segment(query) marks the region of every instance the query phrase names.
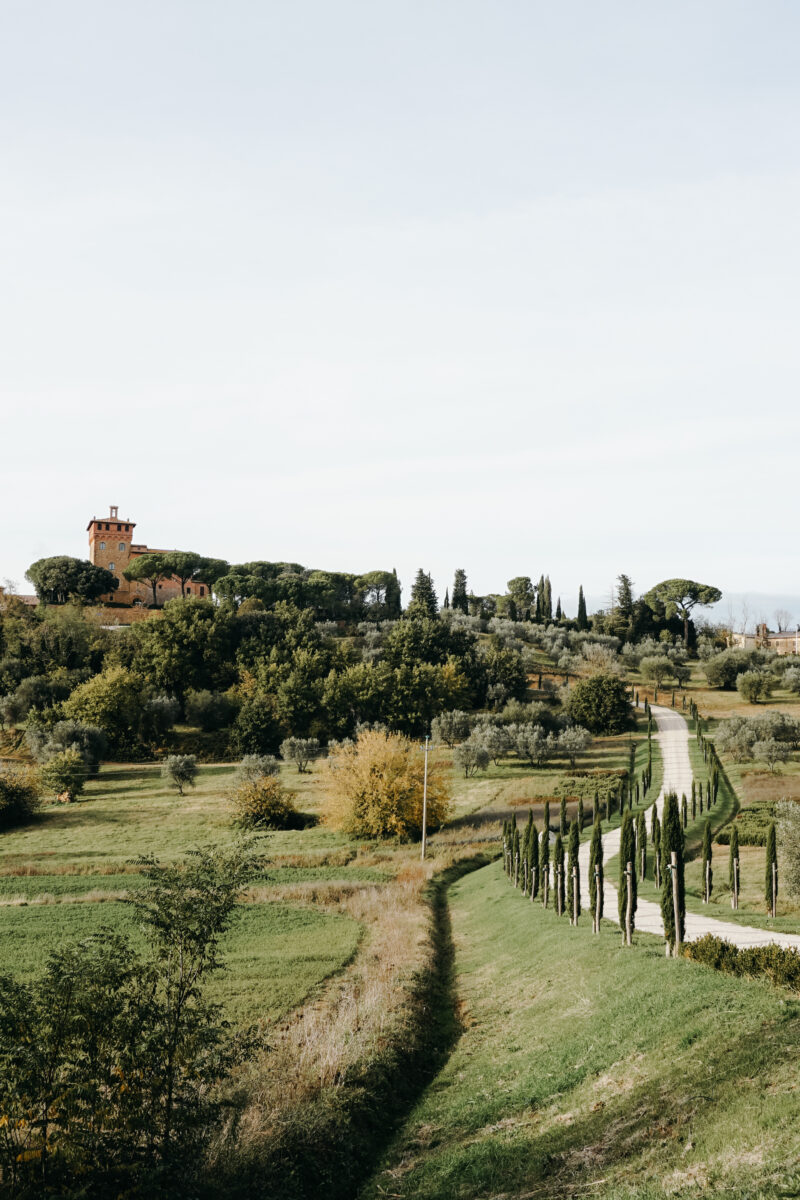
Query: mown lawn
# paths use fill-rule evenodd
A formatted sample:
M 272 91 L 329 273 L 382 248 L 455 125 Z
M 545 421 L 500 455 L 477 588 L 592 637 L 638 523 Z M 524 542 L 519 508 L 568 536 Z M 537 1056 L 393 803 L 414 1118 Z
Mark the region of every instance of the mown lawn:
M 451 890 L 462 1035 L 449 1062 L 418 1102 L 380 1169 L 362 1195 L 364 1200 L 386 1196 L 433 1200 L 445 1197 L 597 1197 L 616 1200 L 670 1196 L 722 1195 L 738 1198 L 797 1194 L 800 1183 L 800 1094 L 795 1083 L 800 1038 L 800 999 L 761 983 L 736 980 L 687 961 L 665 960 L 660 940 L 638 937 L 635 948 L 624 950 L 610 924 L 595 938 L 585 917 L 577 930 L 509 887 L 497 863 L 460 880 Z

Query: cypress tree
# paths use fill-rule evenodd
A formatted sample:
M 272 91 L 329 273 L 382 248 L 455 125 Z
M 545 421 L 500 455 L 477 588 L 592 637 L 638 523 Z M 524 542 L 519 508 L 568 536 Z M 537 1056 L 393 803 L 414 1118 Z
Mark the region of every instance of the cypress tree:
M 599 792 L 597 788 L 595 788 L 593 800 L 593 822 L 600 814 Z
M 577 612 L 577 621 L 578 629 L 582 631 L 587 630 L 589 625 L 585 600 L 582 584 L 579 588 Z
M 562 837 L 566 836 L 568 827 L 567 820 L 567 806 L 566 797 L 562 797 L 560 802 L 559 829 Z
M 519 886 L 520 854 L 520 838 L 518 829 L 515 827 L 514 831 L 513 848 L 513 880 L 515 888 Z
M 702 784 L 701 782 L 698 786 L 699 812 L 701 816 L 704 811 L 704 794 Z
M 579 864 L 578 860 L 579 852 L 579 832 L 577 819 L 570 823 L 568 840 L 567 889 L 567 909 L 571 923 L 578 923 L 574 919 L 576 911 L 579 918 L 581 911 L 580 880 L 579 871 L 574 875 Z
M 677 796 L 674 792 L 667 795 L 664 802 L 661 847 L 661 857 L 663 872 L 661 903 L 661 909 L 666 941 L 672 953 L 676 947 L 676 932 L 673 896 L 673 886 L 676 890 L 678 901 L 679 935 L 682 944 L 685 934 L 684 846 L 683 834 L 678 807 Z M 671 865 L 671 854 L 676 853 L 677 866 L 674 883 Z
M 739 856 L 739 845 L 738 830 L 734 821 L 731 827 L 730 839 L 729 862 L 729 885 L 731 892 L 731 904 L 734 909 L 738 908 L 738 898 L 736 886 L 736 875 Z
M 711 781 L 707 780 L 706 785 L 706 798 L 707 808 L 710 809 L 712 801 L 711 798 L 711 787 L 710 782 Z
M 544 620 L 549 623 L 552 621 L 553 612 L 552 605 L 552 596 L 550 579 L 548 574 L 544 581 L 544 592 L 542 608 L 542 615 Z
M 529 809 L 528 819 L 523 840 L 523 855 L 524 869 L 523 878 L 524 886 L 523 891 L 527 896 L 530 883 L 530 870 L 531 860 L 530 849 L 531 833 L 533 825 L 533 814 L 532 809 Z
M 557 600 L 557 604 L 556 609 L 555 618 L 557 622 L 561 622 L 563 616 L 562 611 L 560 595 Z
M 712 856 L 712 838 L 710 820 L 706 819 L 704 827 L 702 850 L 702 871 L 704 894 L 704 902 L 709 902 L 713 883 Z
M 442 606 L 444 610 L 448 610 L 451 607 L 449 595 L 449 590 L 446 588 L 443 604 Z
M 431 575 L 420 568 L 417 573 L 414 584 L 412 586 L 411 600 L 405 613 L 409 617 L 423 617 L 436 618 L 438 611 L 438 603 Z
M 563 840 L 559 831 L 556 835 L 554 846 L 554 861 L 556 896 L 556 910 L 559 915 L 564 915 L 565 909 L 565 861 Z
M 531 868 L 531 879 L 530 896 L 532 902 L 538 893 L 539 889 L 539 838 L 536 824 L 532 823 L 530 832 L 529 851 L 529 861 Z
M 766 850 L 765 895 L 768 915 L 774 918 L 776 914 L 776 904 L 778 887 L 777 864 L 776 831 L 774 820 L 769 826 L 767 835 Z M 773 889 L 773 873 L 774 875 L 774 892 Z
M 548 907 L 550 872 L 550 855 L 548 815 L 549 811 L 549 805 L 546 801 L 545 808 L 545 818 L 543 830 L 539 844 L 539 863 L 540 867 L 539 880 L 543 906 Z
M 687 799 L 685 794 L 682 794 L 681 809 L 682 824 L 684 829 L 687 827 L 688 821 L 688 812 Z
M 468 611 L 468 603 L 467 580 L 466 572 L 460 568 L 455 571 L 451 602 L 452 608 L 467 613 Z
M 549 800 L 545 800 L 544 807 L 543 817 L 545 832 L 550 833 L 550 804 Z
M 508 847 L 509 825 L 508 819 L 504 819 L 503 823 L 502 832 L 503 860 L 503 869 L 507 874 L 508 870 Z
M 657 888 L 661 887 L 662 880 L 661 857 L 661 825 L 657 813 L 654 812 L 654 817 L 652 837 L 654 860 L 654 882 Z
M 589 862 L 589 891 L 590 909 L 593 919 L 595 932 L 599 932 L 599 926 L 603 913 L 603 902 L 604 898 L 603 885 L 604 876 L 602 834 L 600 816 L 596 814 L 593 826 Z
M 719 771 L 715 762 L 712 771 L 712 800 L 714 804 L 716 804 L 718 792 L 719 778 Z
M 579 797 L 578 801 L 577 816 L 579 830 L 579 834 L 583 832 L 585 824 L 585 812 L 583 798 Z
M 640 813 L 637 819 L 637 844 L 638 866 L 641 881 L 646 878 L 647 850 L 647 829 L 644 813 Z
M 627 811 L 623 818 L 621 833 L 619 861 L 619 875 L 618 908 L 620 923 L 623 934 L 623 940 L 626 940 L 626 928 L 628 887 L 627 864 L 631 864 L 630 886 L 631 892 L 631 932 L 635 925 L 635 915 L 637 900 L 636 861 L 636 851 L 634 825 L 632 815 Z
M 696 791 L 695 782 L 693 778 L 692 782 L 691 793 L 691 812 L 693 822 L 697 814 L 696 797 Z

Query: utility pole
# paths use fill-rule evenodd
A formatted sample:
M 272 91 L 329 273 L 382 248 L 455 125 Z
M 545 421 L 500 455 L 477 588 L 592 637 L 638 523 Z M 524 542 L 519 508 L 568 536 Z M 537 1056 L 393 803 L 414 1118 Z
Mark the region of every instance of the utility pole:
M 429 738 L 426 734 L 424 749 L 424 764 L 423 797 L 422 830 L 421 853 L 421 860 L 424 861 L 426 856 L 427 832 L 427 793 L 428 771 Z

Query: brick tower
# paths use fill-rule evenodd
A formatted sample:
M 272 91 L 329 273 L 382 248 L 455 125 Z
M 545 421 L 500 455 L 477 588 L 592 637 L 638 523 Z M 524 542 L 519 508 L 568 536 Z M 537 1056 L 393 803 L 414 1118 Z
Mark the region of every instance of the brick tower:
M 130 563 L 133 531 L 136 524 L 128 519 L 123 520 L 119 518 L 117 506 L 110 506 L 109 516 L 100 519 L 93 517 L 86 529 L 89 534 L 89 557 L 91 562 L 112 572 L 119 581 L 119 587 L 113 594 L 103 599 L 125 604 L 129 604 L 142 593 L 142 589 L 124 579 L 123 572 Z

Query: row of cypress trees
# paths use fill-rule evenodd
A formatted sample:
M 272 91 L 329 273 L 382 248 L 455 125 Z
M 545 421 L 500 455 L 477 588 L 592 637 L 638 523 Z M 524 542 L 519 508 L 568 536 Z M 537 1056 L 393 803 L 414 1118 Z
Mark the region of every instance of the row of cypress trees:
M 533 818 L 533 810 L 529 810 L 527 823 L 521 836 L 514 815 L 503 823 L 503 847 L 504 869 L 511 882 L 533 901 L 539 895 L 544 908 L 549 906 L 551 894 L 551 877 L 554 906 L 558 915 L 568 915 L 571 923 L 576 923 L 582 911 L 581 889 L 578 857 L 580 842 L 579 819 L 570 821 L 565 841 L 560 829 L 556 834 L 552 849 L 552 866 L 551 857 L 549 800 L 545 805 L 543 829 L 540 836 Z M 595 836 L 599 837 L 600 823 L 599 814 L 595 821 Z

